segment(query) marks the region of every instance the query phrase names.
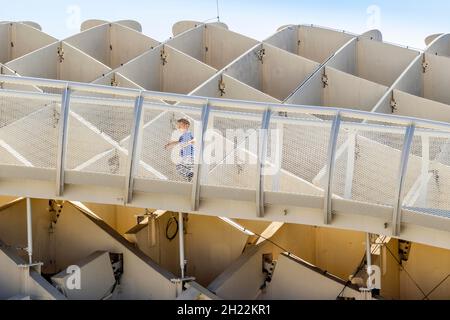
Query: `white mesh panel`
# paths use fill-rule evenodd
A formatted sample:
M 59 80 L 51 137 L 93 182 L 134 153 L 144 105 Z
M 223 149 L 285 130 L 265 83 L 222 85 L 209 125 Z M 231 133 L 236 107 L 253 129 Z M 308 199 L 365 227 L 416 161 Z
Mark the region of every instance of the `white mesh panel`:
M 236 187 L 247 189 L 255 189 L 257 179 L 256 175 L 257 145 L 261 122 L 262 116 L 261 112 L 248 114 L 256 118 L 255 120 L 239 117 L 239 113 L 233 113 L 228 116 L 216 115 L 212 111 L 213 117 L 209 129 L 214 130 L 222 146 L 222 151 L 212 155 L 214 160 L 207 165 L 207 174 L 203 175 L 201 183 L 206 185 Z
M 6 144 L 17 154 L 32 165 L 41 168 L 56 168 L 56 153 L 60 114 L 60 101 L 46 102 L 29 99 L 23 99 L 13 100 L 1 98 L 2 120 L 1 119 L 2 126 L 0 129 L 0 139 L 2 143 Z M 8 161 L 6 157 L 0 161 L 4 163 Z M 13 163 L 5 163 L 8 164 L 16 164 L 14 160 Z

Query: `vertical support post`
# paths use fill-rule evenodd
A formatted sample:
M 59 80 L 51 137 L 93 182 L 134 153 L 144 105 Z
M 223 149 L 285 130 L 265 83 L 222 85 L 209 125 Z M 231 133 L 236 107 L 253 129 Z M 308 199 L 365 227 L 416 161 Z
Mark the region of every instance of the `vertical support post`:
M 369 278 L 372 274 L 372 259 L 371 246 L 371 242 L 370 237 L 371 239 L 371 235 L 370 233 L 366 233 L 366 256 L 367 272 L 369 276 Z
M 348 138 L 349 142 L 347 150 L 347 161 L 346 174 L 345 183 L 344 198 L 347 199 L 351 199 L 352 197 L 352 193 L 354 173 L 355 160 L 356 144 L 356 131 L 352 130 L 349 134 Z
M 283 153 L 284 131 L 284 125 L 281 121 L 277 125 L 277 138 L 276 154 L 277 152 L 275 167 L 276 165 L 276 174 L 273 178 L 273 182 L 272 191 L 276 192 L 280 191 L 280 184 L 281 170 L 283 157 Z
M 66 155 L 67 145 L 68 125 L 68 121 L 70 105 L 70 97 L 71 91 L 67 85 L 62 94 L 61 107 L 58 138 L 57 151 L 56 176 L 56 196 L 61 197 L 64 191 L 65 179 L 65 169 Z
M 271 109 L 266 109 L 263 115 L 260 133 L 259 138 L 258 148 L 257 163 L 257 178 L 258 180 L 256 186 L 256 203 L 257 217 L 263 217 L 265 209 L 264 206 L 265 201 L 264 198 L 264 169 L 267 153 L 268 131 L 270 123 L 271 113 Z
M 202 182 L 207 183 L 209 176 L 208 178 L 209 172 L 209 164 L 204 161 L 201 167 L 200 178 Z M 215 117 L 214 113 L 210 113 L 208 122 L 210 126 L 209 125 L 208 129 L 214 129 Z M 213 127 L 210 127 L 211 126 Z
M 415 125 L 411 124 L 406 130 L 402 152 L 401 157 L 399 173 L 395 196 L 394 206 L 392 218 L 392 230 L 393 236 L 399 236 L 401 229 L 401 212 L 403 204 L 404 197 L 403 190 L 406 177 L 407 169 L 411 147 L 413 141 L 415 129 Z
M 204 158 L 205 134 L 208 127 L 209 118 L 210 110 L 209 103 L 205 103 L 207 104 L 203 107 L 201 118 L 201 125 L 200 136 L 198 140 L 197 147 L 194 154 L 194 172 L 192 188 L 191 197 L 191 207 L 192 211 L 198 211 L 200 203 L 200 192 L 201 178 L 203 169 Z
M 181 280 L 185 279 L 185 270 L 186 262 L 185 258 L 184 237 L 184 220 L 183 213 L 179 212 L 179 232 L 179 254 L 181 273 Z
M 138 150 L 140 149 L 141 141 L 142 118 L 144 97 L 140 94 L 135 100 L 133 125 L 130 138 L 129 145 L 127 162 L 126 181 L 124 199 L 125 204 L 129 204 L 132 200 L 134 184 L 134 178 L 137 166 L 139 159 L 139 154 Z
M 26 201 L 26 205 L 27 223 L 27 250 L 29 258 L 29 264 L 31 265 L 33 262 L 32 255 L 33 257 L 33 245 L 32 224 L 32 212 L 31 199 L 27 197 Z
M 419 204 L 422 208 L 426 208 L 427 204 L 428 184 L 430 177 L 429 166 L 430 168 L 430 144 L 428 136 L 422 136 L 422 159 L 421 180 L 420 193 Z
M 332 217 L 332 190 L 334 171 L 336 154 L 337 144 L 341 121 L 340 113 L 337 113 L 333 121 L 330 136 L 328 150 L 328 155 L 326 167 L 326 180 L 324 194 L 324 224 L 330 224 Z

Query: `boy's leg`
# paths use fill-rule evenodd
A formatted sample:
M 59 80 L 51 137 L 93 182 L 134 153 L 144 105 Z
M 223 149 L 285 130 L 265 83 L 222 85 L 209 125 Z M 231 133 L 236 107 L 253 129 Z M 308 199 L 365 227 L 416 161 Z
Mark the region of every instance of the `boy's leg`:
M 176 167 L 178 173 L 183 177 L 189 182 L 191 182 L 192 179 L 194 174 L 193 171 L 193 159 L 189 158 L 184 158 Z

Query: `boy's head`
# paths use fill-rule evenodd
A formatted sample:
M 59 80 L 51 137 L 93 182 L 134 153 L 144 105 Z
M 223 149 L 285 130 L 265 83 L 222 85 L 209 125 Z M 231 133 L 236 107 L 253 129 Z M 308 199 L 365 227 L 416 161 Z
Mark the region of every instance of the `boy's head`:
M 184 119 L 179 119 L 177 122 L 177 129 L 184 132 L 188 130 L 190 126 L 190 122 L 188 120 L 183 118 Z

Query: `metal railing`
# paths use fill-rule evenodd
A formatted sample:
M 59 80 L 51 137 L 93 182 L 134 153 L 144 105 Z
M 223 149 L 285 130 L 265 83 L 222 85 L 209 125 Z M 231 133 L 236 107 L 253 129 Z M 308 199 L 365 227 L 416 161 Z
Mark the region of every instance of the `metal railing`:
M 272 126 L 284 128 L 284 134 L 289 136 L 294 128 L 301 138 L 309 132 L 320 132 L 316 140 L 326 146 L 326 161 L 322 163 L 324 175 L 321 181 L 318 177 L 315 186 L 323 191 L 324 203 L 323 211 L 325 224 L 331 223 L 333 215 L 332 199 L 337 196 L 335 185 L 337 163 L 347 156 L 343 171 L 345 191 L 341 197 L 356 201 L 373 202 L 392 207 L 392 217 L 393 235 L 399 235 L 402 209 L 411 205 L 405 203 L 405 198 L 415 198 L 407 192 L 420 194 L 416 198 L 421 199 L 423 209 L 450 211 L 450 202 L 440 199 L 445 197 L 446 170 L 450 162 L 443 161 L 449 156 L 444 152 L 450 143 L 450 124 L 421 119 L 337 108 L 279 104 L 232 100 L 147 91 L 54 80 L 7 76 L 1 75 L 0 83 L 24 87 L 24 91 L 0 89 L 0 99 L 21 99 L 46 102 L 60 101 L 60 109 L 56 157 L 56 196 L 64 196 L 68 141 L 71 134 L 69 127 L 69 117 L 76 114 L 72 109 L 73 105 L 93 106 L 106 105 L 111 108 L 127 109 L 132 116 L 129 135 L 119 142 L 126 160 L 124 193 L 125 204 L 130 203 L 133 198 L 134 182 L 141 164 L 158 171 L 142 157 L 142 145 L 145 141 L 144 130 L 150 126 L 143 121 L 147 110 L 185 114 L 195 114 L 199 116 L 200 134 L 196 149 L 196 161 L 193 169 L 194 177 L 189 183 L 192 187 L 191 202 L 193 211 L 199 211 L 202 175 L 211 174 L 203 159 L 206 140 L 206 130 L 214 126 L 214 118 L 228 119 L 228 124 L 237 121 L 245 121 L 259 124 L 258 130 L 262 132 L 256 153 L 246 152 L 256 159 L 256 199 L 257 217 L 264 217 L 266 183 L 264 166 L 275 166 L 266 158 L 269 147 L 267 132 Z M 389 201 L 352 198 L 353 185 L 361 171 L 384 173 L 382 168 L 356 168 L 355 160 L 365 159 L 362 164 L 371 162 L 369 153 L 361 155 L 355 146 L 355 136 L 369 146 L 374 146 L 385 154 L 383 159 L 398 158 L 399 169 L 394 171 L 397 176 L 392 186 L 395 191 Z M 287 176 L 295 178 L 294 189 L 297 182 L 315 183 L 295 173 L 299 166 L 308 166 L 308 162 L 295 162 L 295 153 L 308 151 L 298 149 L 295 143 L 285 146 L 282 138 L 283 145 L 279 152 L 280 167 Z M 441 171 L 437 174 L 441 181 L 434 181 L 432 197 L 437 204 L 427 204 L 427 193 L 435 170 Z M 430 139 L 434 140 L 439 150 L 438 154 L 430 155 Z M 291 162 L 283 165 L 282 152 L 290 152 Z M 61 94 L 45 93 L 40 89 L 45 87 L 60 90 Z M 95 125 L 86 120 L 98 135 L 106 135 L 100 130 L 96 131 Z M 382 182 L 373 184 L 372 188 L 383 188 Z M 412 169 L 407 166 L 412 158 L 414 162 Z M 412 178 L 407 180 L 408 172 L 412 170 Z M 338 146 L 344 146 L 344 150 L 338 151 Z M 317 155 L 311 152 L 311 161 Z M 414 142 L 416 153 L 411 152 Z M 400 141 L 395 140 L 393 136 L 400 137 Z M 3 128 L 0 126 L 0 141 Z M 106 114 L 97 117 L 108 118 Z M 422 163 L 417 170 L 417 162 Z M 23 117 L 34 117 L 30 114 Z M 84 119 L 78 115 L 76 119 Z

